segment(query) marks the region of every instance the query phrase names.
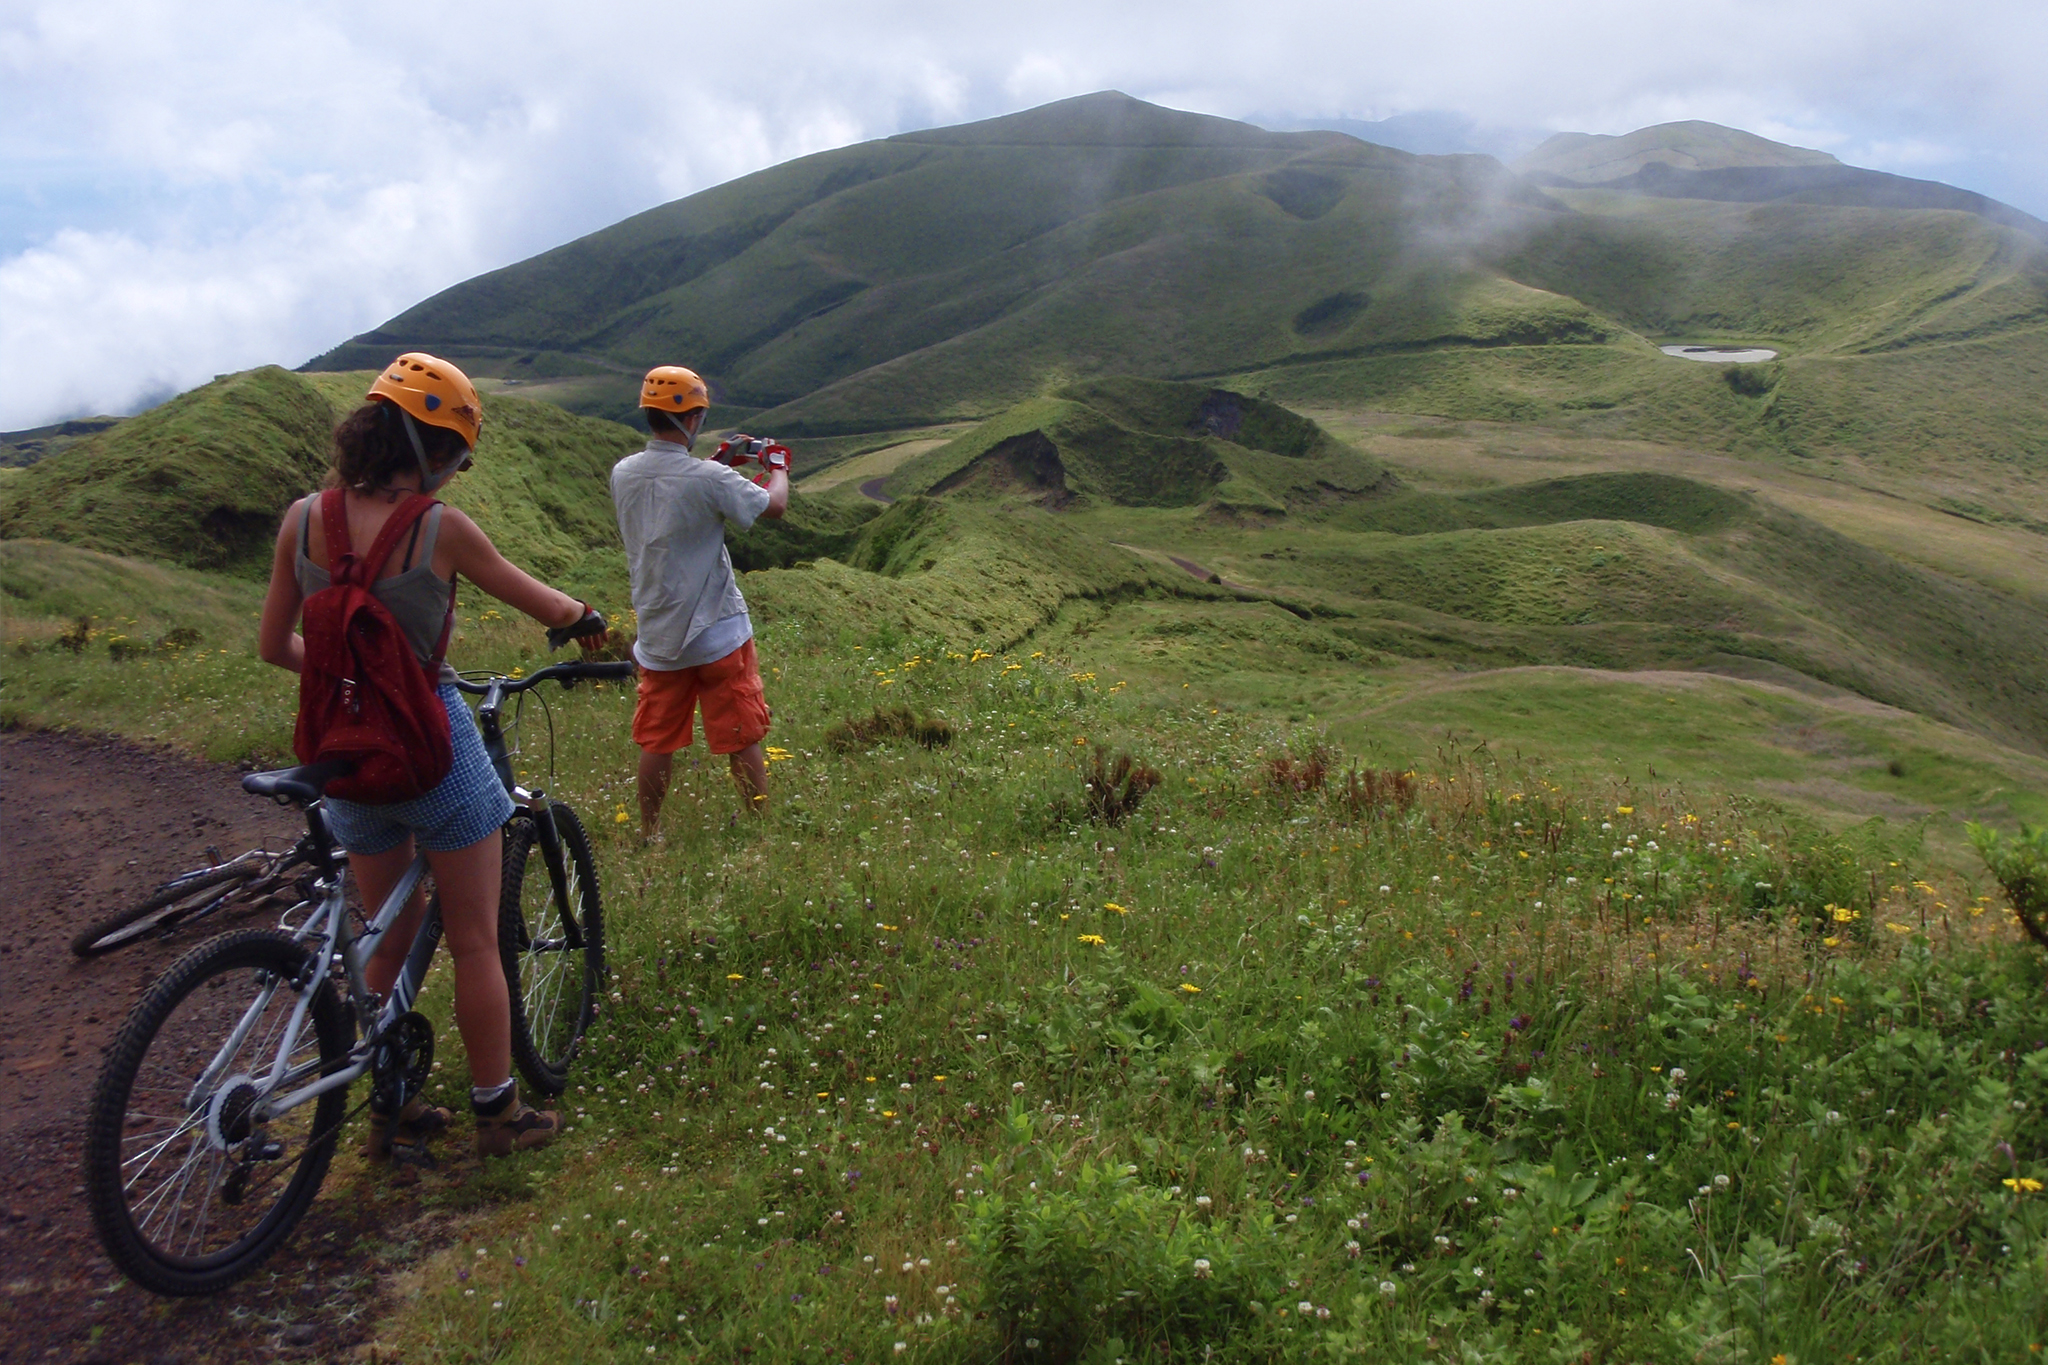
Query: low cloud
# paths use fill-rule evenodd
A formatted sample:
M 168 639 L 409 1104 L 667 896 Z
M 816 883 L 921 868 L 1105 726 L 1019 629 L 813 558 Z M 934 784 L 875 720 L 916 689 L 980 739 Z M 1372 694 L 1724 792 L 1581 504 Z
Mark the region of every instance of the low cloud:
M 1674 118 L 1707 118 L 1822 147 L 1851 162 L 1951 179 L 2048 214 L 2048 110 L 2033 56 L 2048 46 L 2048 10 L 2006 2 L 1938 12 L 1893 0 L 1652 7 L 1601 0 L 1545 8 L 1488 0 L 1433 7 L 1297 3 L 1258 12 L 1210 3 L 1051 4 L 1003 12 L 909 0 L 858 7 L 787 2 L 704 9 L 588 5 L 229 0 L 198 7 L 151 0 L 16 3 L 0 17 L 0 235 L 0 322 L 0 429 L 117 410 L 252 363 L 296 364 L 438 290 L 663 202 L 799 154 L 1109 87 L 1206 113 L 1373 117 L 1426 109 L 1457 109 L 1491 126 L 1616 132 Z

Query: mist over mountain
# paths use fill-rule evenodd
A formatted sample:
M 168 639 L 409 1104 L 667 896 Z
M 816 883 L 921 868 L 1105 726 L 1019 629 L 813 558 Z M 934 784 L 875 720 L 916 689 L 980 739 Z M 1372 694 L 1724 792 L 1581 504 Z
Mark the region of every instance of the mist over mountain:
M 1290 115 L 1253 114 L 1246 121 L 1274 131 L 1336 131 L 1379 145 L 1422 155 L 1486 154 L 1508 163 L 1541 145 L 1552 134 L 1540 129 L 1485 124 L 1469 115 L 1449 110 L 1422 110 L 1375 120 L 1335 117 L 1315 118 Z

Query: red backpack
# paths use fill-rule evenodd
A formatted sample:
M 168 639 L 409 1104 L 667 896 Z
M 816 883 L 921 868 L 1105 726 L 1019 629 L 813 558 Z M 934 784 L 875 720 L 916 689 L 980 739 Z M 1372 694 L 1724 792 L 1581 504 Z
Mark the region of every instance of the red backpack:
M 334 489 L 319 496 L 328 551 L 330 585 L 306 598 L 303 610 L 304 659 L 293 749 L 303 764 L 342 758 L 354 762 L 354 771 L 327 784 L 326 794 L 365 804 L 388 804 L 421 796 L 435 788 L 451 770 L 453 757 L 449 718 L 435 686 L 452 625 L 453 602 L 431 665 L 423 669 L 396 618 L 371 590 L 399 538 L 438 503 L 425 495 L 411 498 L 394 509 L 367 555 L 359 560 L 352 551 L 342 490 Z

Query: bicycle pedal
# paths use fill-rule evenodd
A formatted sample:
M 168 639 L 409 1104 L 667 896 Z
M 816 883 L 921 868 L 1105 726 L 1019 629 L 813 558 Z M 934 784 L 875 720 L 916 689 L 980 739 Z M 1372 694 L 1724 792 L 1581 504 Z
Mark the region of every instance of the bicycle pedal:
M 412 1166 L 432 1170 L 439 1167 L 425 1139 L 410 1143 L 393 1141 L 388 1148 L 388 1159 L 393 1166 Z

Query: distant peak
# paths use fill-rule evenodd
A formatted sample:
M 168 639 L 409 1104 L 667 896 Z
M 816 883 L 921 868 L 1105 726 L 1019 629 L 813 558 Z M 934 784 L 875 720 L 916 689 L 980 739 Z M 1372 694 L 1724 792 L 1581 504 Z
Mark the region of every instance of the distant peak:
M 1514 162 L 1516 171 L 1554 176 L 1584 184 L 1598 184 L 1628 178 L 1654 163 L 1689 171 L 1782 167 L 1834 166 L 1841 164 L 1829 153 L 1787 145 L 1738 129 L 1698 120 L 1653 125 L 1621 136 L 1560 132 Z
M 901 134 L 890 141 L 946 145 L 1187 146 L 1301 146 L 1302 134 L 1275 133 L 1230 119 L 1170 109 L 1141 100 L 1119 91 L 1110 90 L 1069 98 L 1015 113 L 965 124 Z

